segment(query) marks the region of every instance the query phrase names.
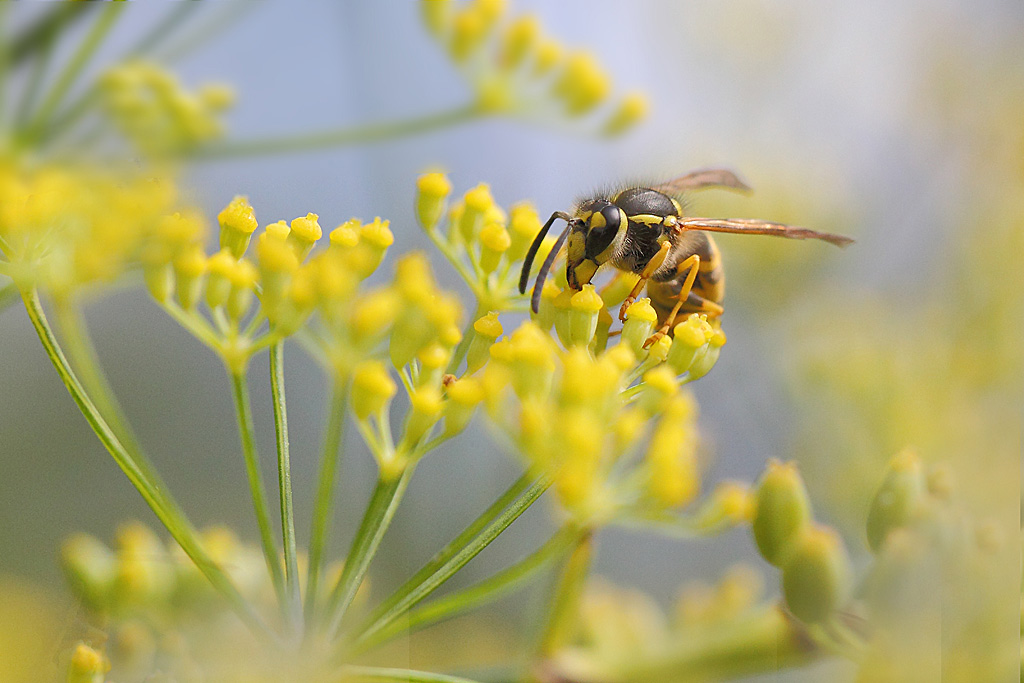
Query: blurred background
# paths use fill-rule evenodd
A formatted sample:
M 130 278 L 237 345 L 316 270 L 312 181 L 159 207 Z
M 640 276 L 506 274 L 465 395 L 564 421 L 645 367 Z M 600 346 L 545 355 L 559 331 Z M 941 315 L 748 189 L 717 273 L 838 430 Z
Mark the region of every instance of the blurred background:
M 750 196 L 701 194 L 689 208 L 696 215 L 766 218 L 854 236 L 858 243 L 841 252 L 826 245 L 737 236 L 719 239 L 729 283 L 723 326 L 730 339 L 715 370 L 696 387 L 709 483 L 725 478 L 755 479 L 769 457 L 799 459 L 820 518 L 841 528 L 855 559 L 866 556 L 862 521 L 886 462 L 899 448 L 915 446 L 927 462 L 947 461 L 974 514 L 992 524 L 1006 544 L 988 590 L 1009 599 L 993 620 L 993 637 L 1011 637 L 1019 582 L 1020 462 L 1021 455 L 1024 209 L 1024 5 L 1014 0 L 869 2 L 703 2 L 580 0 L 549 2 L 517 0 L 511 10 L 537 12 L 552 36 L 595 52 L 619 88 L 641 88 L 651 100 L 650 118 L 621 139 L 604 140 L 568 126 L 496 118 L 383 144 L 297 154 L 196 162 L 184 168 L 184 184 L 211 217 L 236 194 L 247 194 L 262 224 L 315 211 L 326 228 L 353 216 L 389 218 L 397 239 L 390 255 L 429 246 L 412 219 L 415 176 L 429 167 L 446 169 L 459 193 L 484 180 L 502 206 L 528 198 L 544 217 L 597 188 L 627 182 L 656 182 L 705 165 L 733 167 L 756 191 Z M 429 113 L 467 102 L 472 92 L 423 28 L 417 6 L 404 0 L 354 4 L 309 0 L 303 3 L 213 3 L 195 15 L 236 10 L 216 38 L 172 65 L 186 84 L 225 80 L 240 96 L 228 120 L 231 138 L 250 138 Z M 74 618 L 75 606 L 66 604 L 56 556 L 62 538 L 79 529 L 108 540 L 123 519 L 156 520 L 90 431 L 60 383 L 19 306 L 0 313 L 0 574 L 10 587 L 53 595 L 55 612 Z M 197 525 L 225 523 L 256 540 L 229 390 L 218 361 L 134 288 L 107 294 L 88 305 L 89 325 L 110 378 L 144 444 Z M 385 588 L 403 580 L 518 476 L 520 464 L 492 439 L 482 421 L 421 466 L 372 572 Z M 759 562 L 745 531 L 705 542 L 674 543 L 651 533 L 608 531 L 600 539 L 596 572 L 670 602 L 682 582 L 714 578 L 735 561 Z M 296 346 L 285 349 L 299 533 L 306 531 L 327 389 L 319 370 Z M 375 464 L 352 433 L 348 436 L 334 546 L 341 555 L 373 484 Z M 551 512 L 539 505 L 455 579 L 459 586 L 491 572 L 546 538 Z M 139 3 L 129 7 L 93 65 L 99 69 L 154 24 L 162 7 Z M 273 472 L 273 433 L 264 357 L 251 368 L 260 452 Z M 532 616 L 515 597 L 493 621 L 496 648 Z M 18 4 L 8 11 L 9 23 L 28 22 L 39 7 Z M 440 283 L 458 289 L 457 278 L 438 257 L 434 262 Z M 766 565 L 759 565 L 771 587 L 778 581 Z M 75 43 L 56 46 L 65 59 Z

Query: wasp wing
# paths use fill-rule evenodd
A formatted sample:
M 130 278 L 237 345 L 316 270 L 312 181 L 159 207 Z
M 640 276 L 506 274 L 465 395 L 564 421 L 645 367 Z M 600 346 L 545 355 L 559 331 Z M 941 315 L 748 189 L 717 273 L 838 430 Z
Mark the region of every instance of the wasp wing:
M 687 217 L 678 219 L 676 225 L 683 229 L 701 230 L 710 232 L 739 233 L 771 235 L 795 239 L 815 239 L 822 240 L 841 247 L 851 243 L 855 240 L 845 236 L 821 232 L 801 227 L 769 222 L 756 219 L 730 219 L 696 218 Z
M 749 193 L 752 189 L 734 173 L 726 169 L 700 169 L 651 188 L 657 191 L 668 194 L 680 194 L 691 191 L 714 187 L 733 189 Z

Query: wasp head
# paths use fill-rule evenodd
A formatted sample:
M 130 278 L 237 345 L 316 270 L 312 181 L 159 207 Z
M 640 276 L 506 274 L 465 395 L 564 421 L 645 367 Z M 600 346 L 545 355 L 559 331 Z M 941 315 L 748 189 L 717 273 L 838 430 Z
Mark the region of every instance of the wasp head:
M 613 244 L 621 228 L 627 223 L 621 209 L 607 199 L 596 199 L 582 205 L 577 212 L 576 220 L 571 223 L 567 242 L 566 263 L 568 284 L 575 290 L 590 282 L 600 266 L 607 261 L 611 254 Z

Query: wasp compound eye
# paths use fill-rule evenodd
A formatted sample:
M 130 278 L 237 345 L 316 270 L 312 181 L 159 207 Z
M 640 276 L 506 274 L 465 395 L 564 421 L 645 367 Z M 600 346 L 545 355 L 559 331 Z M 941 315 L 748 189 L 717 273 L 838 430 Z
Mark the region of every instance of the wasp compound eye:
M 590 219 L 586 242 L 586 258 L 593 259 L 606 250 L 615 238 L 620 226 L 620 210 L 615 205 L 608 205 L 592 215 Z

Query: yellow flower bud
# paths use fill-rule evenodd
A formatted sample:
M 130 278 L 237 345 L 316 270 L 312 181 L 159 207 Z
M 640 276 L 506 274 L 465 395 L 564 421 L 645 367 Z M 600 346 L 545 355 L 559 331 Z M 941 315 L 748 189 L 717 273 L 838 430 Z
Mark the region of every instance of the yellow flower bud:
M 637 300 L 627 308 L 626 318 L 622 330 L 622 343 L 638 357 L 642 356 L 645 352 L 643 346 L 651 334 L 657 321 L 657 315 L 648 298 L 642 298 Z
M 550 338 L 533 323 L 525 322 L 509 337 L 513 357 L 510 364 L 513 387 L 520 399 L 524 401 L 527 397 L 543 395 L 548 391 L 555 367 L 554 354 Z
M 464 61 L 481 47 L 486 36 L 487 30 L 486 18 L 474 5 L 466 5 L 462 10 L 457 12 L 452 23 L 452 30 L 448 47 L 452 57 L 457 62 Z
M 216 308 L 223 305 L 227 300 L 231 287 L 229 274 L 235 265 L 236 261 L 229 249 L 223 248 L 210 258 L 207 265 L 208 273 L 205 294 L 207 305 L 211 308 Z
M 712 334 L 705 352 L 694 360 L 687 373 L 688 379 L 692 381 L 700 378 L 707 374 L 713 367 L 716 363 L 720 355 L 721 349 L 727 341 L 726 336 L 723 331 L 719 329 L 715 329 Z
M 530 245 L 542 227 L 536 208 L 528 202 L 523 202 L 512 206 L 510 210 L 510 217 L 508 225 L 508 229 L 511 239 L 508 255 L 509 262 L 516 262 L 521 260 L 525 257 Z
M 642 379 L 643 388 L 636 404 L 650 415 L 661 413 L 668 400 L 679 391 L 679 383 L 677 378 L 671 370 L 663 365 L 645 372 Z
M 834 530 L 821 526 L 812 526 L 805 529 L 793 543 L 794 547 L 782 567 L 782 584 L 787 607 L 794 616 L 806 623 L 816 623 L 826 620 L 849 599 L 852 583 L 852 572 L 849 559 L 841 540 Z
M 615 308 L 625 300 L 626 296 L 630 294 L 633 288 L 639 280 L 639 275 L 635 273 L 623 271 L 617 271 L 606 287 L 602 290 L 601 294 L 607 308 Z
M 502 65 L 507 68 L 511 69 L 520 65 L 528 54 L 536 49 L 540 37 L 541 27 L 539 19 L 534 14 L 526 14 L 520 16 L 508 26 L 502 39 L 501 55 Z
M 101 609 L 109 607 L 117 569 L 117 562 L 113 552 L 97 539 L 87 534 L 79 533 L 67 539 L 61 548 L 61 566 L 73 592 L 92 609 Z
M 761 555 L 771 564 L 780 567 L 785 563 L 787 555 L 791 553 L 798 537 L 808 528 L 811 518 L 811 506 L 805 486 L 794 463 L 783 464 L 775 460 L 770 460 L 757 486 L 756 493 L 756 510 L 752 525 L 752 532 Z
M 564 100 L 567 113 L 572 116 L 584 115 L 606 99 L 612 85 L 606 73 L 601 69 L 593 55 L 585 52 L 574 52 L 568 56 L 561 72 L 554 85 L 554 93 Z
M 300 259 L 305 257 L 310 251 L 322 235 L 322 230 L 318 222 L 318 215 L 314 213 L 309 213 L 304 217 L 296 218 L 292 220 L 288 238 L 295 248 Z
M 233 87 L 228 84 L 222 83 L 207 83 L 200 86 L 198 90 L 197 95 L 204 105 L 210 109 L 216 111 L 222 111 L 228 109 L 235 103 L 236 97 L 236 93 Z
M 182 308 L 190 311 L 198 302 L 202 292 L 203 276 L 206 270 L 206 255 L 198 244 L 180 253 L 175 259 L 173 265 L 175 280 L 175 296 Z
M 593 285 L 584 285 L 581 291 L 575 292 L 566 289 L 556 302 L 556 307 L 561 308 L 565 306 L 565 297 L 568 297 L 568 306 L 562 309 L 564 313 L 560 314 L 564 321 L 560 330 L 556 319 L 556 331 L 560 331 L 559 337 L 566 347 L 577 345 L 588 346 L 592 340 L 596 331 L 598 315 L 603 308 L 603 301 L 596 292 Z
M 649 419 L 648 414 L 636 407 L 628 407 L 618 412 L 615 422 L 612 426 L 614 439 L 615 452 L 621 452 L 636 443 L 639 439 Z
M 646 117 L 649 107 L 647 99 L 642 93 L 634 92 L 626 95 L 619 104 L 606 123 L 603 131 L 606 136 L 616 136 L 621 134 L 633 127 L 640 121 Z
M 494 201 L 491 195 L 489 185 L 481 183 L 465 193 L 463 200 L 463 209 L 457 225 L 459 238 L 467 243 L 471 243 L 482 228 L 486 214 L 494 205 Z
M 447 399 L 444 410 L 445 426 L 444 436 L 450 437 L 461 432 L 469 422 L 476 408 L 485 399 L 485 390 L 482 382 L 473 377 L 462 377 L 450 383 L 446 388 Z
M 384 335 L 400 313 L 401 303 L 397 295 L 392 289 L 388 288 L 370 292 L 360 297 L 354 302 L 350 317 L 350 331 L 357 344 L 368 347 L 374 345 Z
M 344 253 L 357 245 L 361 236 L 359 232 L 362 224 L 359 219 L 352 218 L 331 231 L 329 236 L 330 244 L 330 249 L 339 253 Z
M 559 316 L 559 309 L 556 305 L 556 301 L 562 292 L 549 278 L 545 283 L 541 293 L 541 298 L 536 315 L 531 311 L 531 318 L 542 330 L 547 331 L 554 325 Z M 527 288 L 527 294 L 532 295 L 531 290 Z
M 218 222 L 220 226 L 220 246 L 227 249 L 236 258 L 240 258 L 246 251 L 253 233 L 258 227 L 253 208 L 245 196 L 236 196 L 218 215 Z
M 452 356 L 452 349 L 439 343 L 433 343 L 421 350 L 416 356 L 420 364 L 420 371 L 416 381 L 416 386 L 440 386 L 443 372 Z
M 707 350 L 707 346 L 713 333 L 711 325 L 707 323 L 706 319 L 696 314 L 691 314 L 685 321 L 676 325 L 673 331 L 674 342 L 666 361 L 678 375 L 687 371 Z
M 417 193 L 415 203 L 416 216 L 421 226 L 428 230 L 432 230 L 436 225 L 444 211 L 445 200 L 451 191 L 451 183 L 445 175 L 437 172 L 422 174 L 417 181 Z
M 410 397 L 410 410 L 407 417 L 403 442 L 410 447 L 420 440 L 433 425 L 440 419 L 444 407 L 444 403 L 439 386 L 423 386 L 414 390 Z
M 542 38 L 537 47 L 534 71 L 536 75 L 543 75 L 549 73 L 562 59 L 564 52 L 562 45 L 553 39 L 544 39 Z
M 467 363 L 467 374 L 472 374 L 484 366 L 490 356 L 490 348 L 498 337 L 504 332 L 496 312 L 490 312 L 477 320 L 474 324 L 474 335 L 471 341 L 466 355 Z
M 747 484 L 733 481 L 724 481 L 719 484 L 712 494 L 715 506 L 724 519 L 733 525 L 752 521 L 756 510 L 756 499 L 753 492 Z
M 226 311 L 230 319 L 237 321 L 242 319 L 250 309 L 254 296 L 254 290 L 258 277 L 258 273 L 254 265 L 246 260 L 238 260 L 228 273 L 231 286 L 226 305 Z
M 892 530 L 905 525 L 919 512 L 926 495 L 926 482 L 920 457 L 913 451 L 908 449 L 899 453 L 891 459 L 884 478 L 870 505 L 867 521 L 867 540 L 872 551 L 878 552 L 887 536 Z
M 362 225 L 359 230 L 360 238 L 358 243 L 350 254 L 352 268 L 359 276 L 365 278 L 374 272 L 383 260 L 387 249 L 394 243 L 394 237 L 389 228 L 389 221 L 376 217 L 372 222 Z
M 110 665 L 106 656 L 100 651 L 80 642 L 76 646 L 72 654 L 69 665 L 67 679 L 68 683 L 104 683 L 105 675 L 110 669 Z
M 647 355 L 648 361 L 656 363 L 664 363 L 670 352 L 674 341 L 671 337 L 666 335 L 661 337 L 653 344 L 648 348 Z
M 648 487 L 655 500 L 667 507 L 677 507 L 684 506 L 695 498 L 699 489 L 699 476 L 696 455 L 697 440 L 692 426 L 675 418 L 674 411 L 669 411 L 659 420 L 652 436 L 646 457 L 646 462 L 650 471 Z
M 511 247 L 511 237 L 505 228 L 499 223 L 488 223 L 480 230 L 480 268 L 486 274 L 490 274 L 497 268 L 503 255 Z
M 395 382 L 391 378 L 384 364 L 376 359 L 360 362 L 356 367 L 353 374 L 351 394 L 352 408 L 358 419 L 365 420 L 371 415 L 378 413 L 383 409 L 394 395 L 397 389 Z

